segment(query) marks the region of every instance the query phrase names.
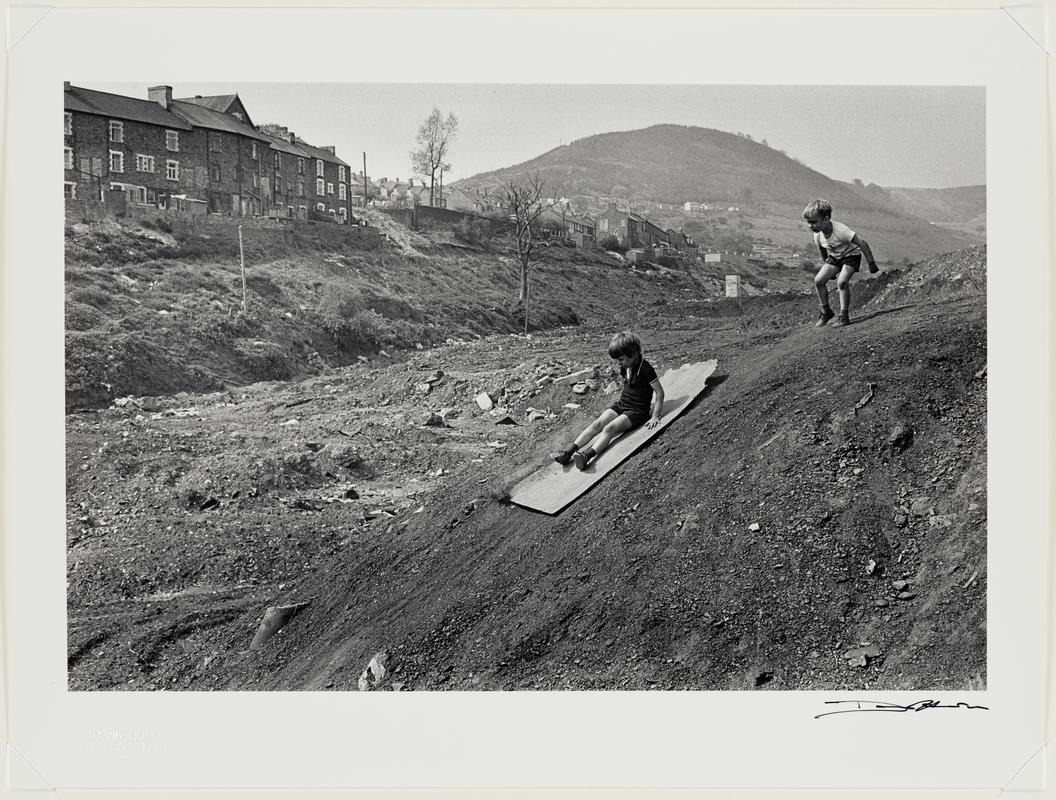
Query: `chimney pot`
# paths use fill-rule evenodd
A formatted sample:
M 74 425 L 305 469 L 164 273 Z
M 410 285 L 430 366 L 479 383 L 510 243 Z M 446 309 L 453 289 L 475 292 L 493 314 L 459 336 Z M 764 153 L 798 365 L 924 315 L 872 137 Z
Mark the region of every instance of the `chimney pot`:
M 64 81 L 64 92 L 70 91 L 71 87 L 71 85 L 70 81 Z

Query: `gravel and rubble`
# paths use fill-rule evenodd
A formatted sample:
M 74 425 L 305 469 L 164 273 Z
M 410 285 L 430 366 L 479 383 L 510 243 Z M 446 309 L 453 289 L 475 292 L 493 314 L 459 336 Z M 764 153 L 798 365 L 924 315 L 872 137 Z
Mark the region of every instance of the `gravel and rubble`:
M 296 383 L 273 381 L 205 393 L 116 398 L 108 407 L 67 415 L 68 664 L 71 689 L 296 689 L 413 691 L 443 689 L 967 689 L 986 685 L 986 298 L 969 291 L 922 304 L 863 309 L 849 328 L 814 330 L 810 297 L 776 299 L 750 308 L 751 326 L 687 300 L 635 316 L 633 324 L 658 370 L 712 357 L 720 364 L 704 395 L 660 436 L 566 510 L 553 518 L 509 505 L 507 490 L 612 401 L 618 375 L 604 351 L 614 326 L 595 322 L 529 336 L 499 334 L 369 357 Z

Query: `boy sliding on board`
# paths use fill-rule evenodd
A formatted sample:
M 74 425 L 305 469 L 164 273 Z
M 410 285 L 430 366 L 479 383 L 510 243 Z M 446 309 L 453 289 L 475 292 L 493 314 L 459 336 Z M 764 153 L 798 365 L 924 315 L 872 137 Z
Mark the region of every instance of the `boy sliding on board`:
M 849 325 L 850 287 L 851 278 L 859 269 L 863 253 L 867 260 L 870 272 L 875 273 L 879 271 L 869 245 L 847 226 L 831 219 L 833 208 L 827 200 L 817 199 L 808 204 L 802 214 L 807 222 L 824 263 L 816 275 L 814 281 L 822 310 L 815 326 L 822 327 L 835 316 L 828 303 L 828 282 L 835 277 L 840 300 L 840 313 L 835 325 L 844 326 Z
M 616 436 L 643 425 L 650 428 L 659 424 L 664 401 L 664 390 L 654 369 L 644 358 L 639 337 L 627 331 L 615 334 L 609 345 L 608 354 L 618 362 L 624 386 L 619 400 L 607 409 L 582 432 L 569 446 L 554 455 L 554 460 L 564 466 L 572 460 L 580 471 L 585 470 L 592 459 L 605 450 Z

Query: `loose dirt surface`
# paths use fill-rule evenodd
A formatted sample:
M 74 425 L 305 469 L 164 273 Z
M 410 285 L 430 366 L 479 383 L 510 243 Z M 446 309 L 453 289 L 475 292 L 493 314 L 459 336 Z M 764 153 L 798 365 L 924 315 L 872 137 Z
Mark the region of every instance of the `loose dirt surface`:
M 861 294 L 851 327 L 815 329 L 811 295 L 712 300 L 680 293 L 669 302 L 528 337 L 506 334 L 372 356 L 296 383 L 270 382 L 206 393 L 126 398 L 67 417 L 69 683 L 70 689 L 331 689 L 335 690 L 688 689 L 976 689 L 985 687 L 986 537 L 986 369 L 985 252 L 972 249 L 886 277 Z M 615 328 L 638 330 L 657 370 L 716 357 L 720 365 L 703 396 L 656 438 L 558 516 L 545 516 L 509 504 L 508 487 L 542 463 L 612 400 L 614 374 L 604 349 Z M 293 607 L 281 629 L 262 645 L 249 647 L 270 607 Z M 957 267 L 983 279 L 929 293 L 930 273 Z M 591 368 L 583 394 L 553 378 Z M 473 398 L 486 391 L 497 408 L 484 412 Z

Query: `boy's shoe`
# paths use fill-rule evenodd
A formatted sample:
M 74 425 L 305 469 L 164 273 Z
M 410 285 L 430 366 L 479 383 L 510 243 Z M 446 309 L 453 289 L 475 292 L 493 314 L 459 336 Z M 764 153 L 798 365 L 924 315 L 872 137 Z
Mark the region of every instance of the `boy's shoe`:
M 577 469 L 584 471 L 587 467 L 589 462 L 595 455 L 594 449 L 589 447 L 585 449 L 576 451 L 572 456 L 574 462 Z
M 849 315 L 847 311 L 841 311 L 835 323 L 836 326 L 841 327 L 846 326 L 850 324 Z
M 557 452 L 553 457 L 554 461 L 561 465 L 568 465 L 572 460 L 574 454 L 577 450 L 576 444 L 572 444 L 564 449 Z
M 817 327 L 821 327 L 827 324 L 835 315 L 831 308 L 826 307 L 821 310 L 819 317 L 815 325 Z
M 874 264 L 870 264 L 868 267 L 870 273 L 873 274 L 880 272 L 880 270 L 878 266 Z

